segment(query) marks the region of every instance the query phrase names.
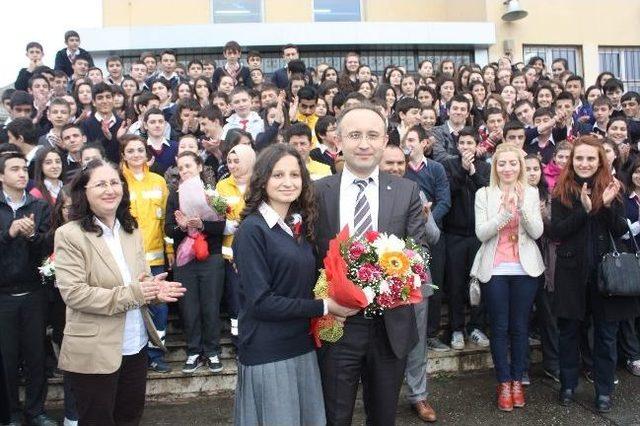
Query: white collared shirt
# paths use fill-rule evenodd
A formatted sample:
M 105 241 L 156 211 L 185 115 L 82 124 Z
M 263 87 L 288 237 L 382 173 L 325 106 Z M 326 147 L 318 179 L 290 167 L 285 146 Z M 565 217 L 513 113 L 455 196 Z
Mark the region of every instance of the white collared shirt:
M 116 123 L 116 119 L 115 114 L 112 113 L 109 119 L 109 128 L 110 128 Z M 95 113 L 95 119 L 99 122 L 97 123 L 102 123 L 105 117 L 98 112 Z
M 286 232 L 292 237 L 294 237 L 293 231 L 291 229 L 274 209 L 265 202 L 263 201 L 259 207 L 259 211 L 265 220 L 269 228 L 273 228 L 277 224 Z
M 246 131 L 252 134 L 254 140 L 256 140 L 258 135 L 264 131 L 264 120 L 255 111 L 251 111 L 247 118 Z M 240 121 L 241 119 L 236 112 L 230 116 L 227 122 L 223 128 L 221 138 L 224 139 L 228 131 L 232 129 L 242 129 L 243 127 Z
M 27 165 L 30 165 L 33 160 L 41 147 L 42 146 L 37 145 L 25 156 Z
M 21 199 L 16 201 L 12 200 L 10 196 L 5 192 L 3 191 L 4 196 L 7 203 L 12 209 L 14 214 L 14 218 L 15 218 L 15 214 L 17 210 L 23 206 L 26 202 L 26 191 L 23 191 Z
M 147 345 L 148 337 L 141 310 L 142 309 L 138 308 L 126 312 L 122 349 L 122 356 L 138 354 L 142 348 Z M 102 237 L 115 261 L 125 286 L 131 285 L 131 274 L 123 252 L 120 240 L 119 231 L 121 226 L 117 218 L 113 230 L 100 221 L 99 219 L 95 218 L 95 222 L 103 231 Z
M 44 184 L 47 190 L 53 198 L 57 198 L 60 191 L 63 185 L 63 184 L 62 180 L 58 180 L 58 184 L 56 185 L 52 184 L 50 180 L 45 178 L 44 180 Z
M 353 182 L 357 179 L 362 180 L 350 172 L 346 164 L 341 175 L 340 188 L 339 207 L 340 229 L 343 229 L 345 225 L 349 225 L 349 233 L 353 236 L 354 228 L 354 215 L 357 197 L 360 190 L 358 185 Z M 364 191 L 369 204 L 372 222 L 372 230 L 378 230 L 379 190 L 379 169 L 377 166 L 369 177 L 363 180 L 373 179 L 373 181 L 369 182 Z

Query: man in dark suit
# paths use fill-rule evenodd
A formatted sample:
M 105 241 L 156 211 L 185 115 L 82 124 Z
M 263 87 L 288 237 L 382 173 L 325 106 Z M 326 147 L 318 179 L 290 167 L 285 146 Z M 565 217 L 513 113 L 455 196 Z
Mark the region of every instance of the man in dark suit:
M 409 237 L 426 246 L 425 223 L 417 185 L 408 180 L 380 172 L 378 166 L 387 140 L 385 120 L 378 110 L 368 105 L 359 105 L 343 112 L 338 121 L 338 133 L 345 160 L 344 172 L 316 181 L 319 217 L 316 227 L 316 242 L 320 260 L 326 254 L 329 242 L 345 225 L 349 225 L 350 235 L 360 235 L 370 229 L 404 238 Z M 362 312 L 346 319 L 343 336 L 337 343 L 324 343 L 319 352 L 319 357 L 328 425 L 350 425 L 359 382 L 363 382 L 363 395 L 368 425 L 391 425 L 395 423 L 396 410 L 408 354 L 418 341 L 413 305 L 406 305 L 394 309 L 386 310 L 382 316 L 368 317 Z
M 290 61 L 295 59 L 299 59 L 299 52 L 297 46 L 292 44 L 288 44 L 282 47 L 282 56 L 285 62 L 285 66 L 275 71 L 272 77 L 272 83 L 276 85 L 279 89 L 286 89 L 288 84 L 288 71 L 287 66 Z
M 60 70 L 65 72 L 70 78 L 73 73 L 72 62 L 77 57 L 85 58 L 89 64 L 89 68 L 93 67 L 94 63 L 91 54 L 87 51 L 79 47 L 80 43 L 80 36 L 76 31 L 70 30 L 65 33 L 65 44 L 67 47 L 60 50 L 56 53 L 54 70 Z

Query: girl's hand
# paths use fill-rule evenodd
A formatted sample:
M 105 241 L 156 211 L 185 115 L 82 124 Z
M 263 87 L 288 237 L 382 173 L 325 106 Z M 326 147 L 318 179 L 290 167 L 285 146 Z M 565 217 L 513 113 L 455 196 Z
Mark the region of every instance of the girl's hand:
M 621 188 L 621 184 L 618 180 L 614 178 L 605 189 L 602 196 L 604 206 L 608 208 L 611 207 L 611 204 L 619 192 Z
M 592 202 L 590 196 L 591 191 L 588 188 L 586 183 L 584 183 L 581 189 L 580 198 L 582 204 L 584 209 L 588 214 L 592 209 Z M 604 200 L 604 192 L 603 194 L 603 202 Z
M 187 227 L 194 228 L 199 230 L 203 229 L 203 224 L 202 220 L 198 217 L 192 217 L 187 219 Z
M 179 227 L 185 232 L 188 226 L 188 221 L 186 215 L 179 210 L 175 210 L 174 216 Z

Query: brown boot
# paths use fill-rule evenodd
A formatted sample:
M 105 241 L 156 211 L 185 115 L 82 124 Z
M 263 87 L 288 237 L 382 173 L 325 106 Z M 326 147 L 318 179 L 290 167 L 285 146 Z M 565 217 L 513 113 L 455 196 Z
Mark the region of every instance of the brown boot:
M 436 422 L 437 418 L 436 414 L 434 410 L 426 400 L 422 400 L 412 405 L 417 414 L 420 419 L 424 422 Z

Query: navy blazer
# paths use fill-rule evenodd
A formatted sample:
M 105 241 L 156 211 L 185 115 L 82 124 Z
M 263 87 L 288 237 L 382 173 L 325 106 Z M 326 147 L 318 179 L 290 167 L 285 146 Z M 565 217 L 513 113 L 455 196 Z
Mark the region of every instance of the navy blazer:
M 281 89 L 286 89 L 288 84 L 288 76 L 287 69 L 285 68 L 281 68 L 277 70 L 276 70 L 271 78 L 272 83 Z
M 65 48 L 58 51 L 56 55 L 55 60 L 54 70 L 60 70 L 66 72 L 67 76 L 71 77 L 73 73 L 72 65 L 67 55 L 67 49 Z M 79 47 L 79 57 L 85 58 L 89 63 L 89 68 L 94 66 L 93 58 L 89 52 Z

